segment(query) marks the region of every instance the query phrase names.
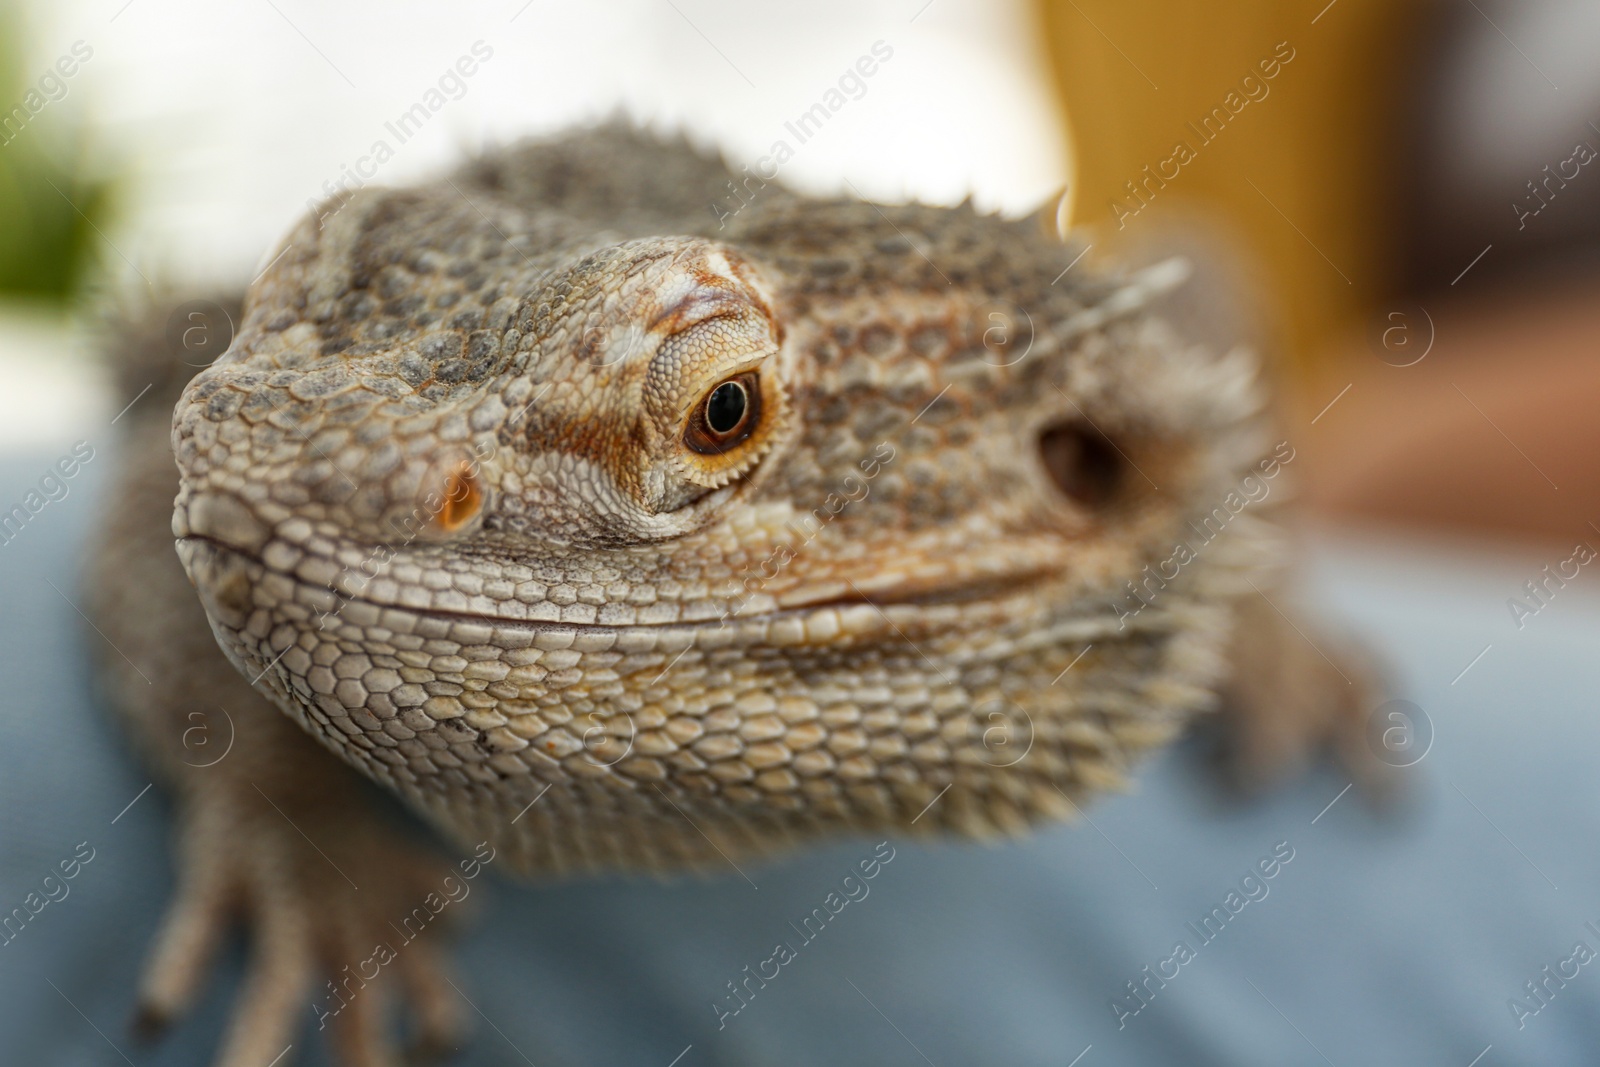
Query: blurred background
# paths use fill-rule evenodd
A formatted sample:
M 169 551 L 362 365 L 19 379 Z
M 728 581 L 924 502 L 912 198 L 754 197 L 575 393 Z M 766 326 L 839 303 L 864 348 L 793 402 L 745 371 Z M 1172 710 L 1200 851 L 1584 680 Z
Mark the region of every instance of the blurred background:
M 1586 533 L 1600 427 L 1580 415 L 1600 399 L 1600 314 L 1594 308 L 1600 212 L 1600 68 L 1593 61 L 1600 6 L 1580 0 L 1235 0 L 1225 12 L 1153 0 L 827 0 L 787 12 L 716 0 L 622 0 L 582 6 L 523 0 L 463 5 L 266 2 L 219 5 L 193 0 L 9 0 L 0 18 L 0 364 L 11 387 L 0 400 L 0 446 L 71 438 L 75 423 L 101 418 L 111 396 L 84 358 L 86 314 L 105 301 L 242 286 L 298 213 L 353 178 L 351 170 L 456 57 L 481 40 L 494 58 L 368 181 L 404 184 L 485 146 L 622 113 L 663 130 L 680 129 L 752 166 L 858 55 L 882 40 L 894 59 L 782 169 L 782 180 L 807 190 L 951 204 L 970 194 L 981 208 L 1019 214 L 1059 199 L 1061 225 L 1082 229 L 1098 257 L 1142 260 L 1179 250 L 1207 265 L 1190 294 L 1198 329 L 1258 344 L 1281 372 L 1294 419 L 1318 425 L 1306 465 L 1309 496 L 1323 512 L 1460 534 L 1564 543 Z
M 166 302 L 243 287 L 296 218 L 351 177 L 381 139 L 395 150 L 368 181 L 403 185 L 490 145 L 619 115 L 689 136 L 752 168 L 858 57 L 882 42 L 892 57 L 782 169 L 781 181 L 810 192 L 957 204 L 1019 216 L 1043 206 L 1090 244 L 1089 259 L 1135 263 L 1182 252 L 1201 267 L 1171 312 L 1219 344 L 1256 344 L 1282 384 L 1284 434 L 1295 444 L 1319 593 L 1393 654 L 1405 690 L 1436 716 L 1441 750 L 1422 770 L 1435 816 L 1402 832 L 1360 822 L 1332 772 L 1272 807 L 1230 822 L 1205 806 L 1165 760 L 1146 775 L 1151 793 L 1097 807 L 1095 834 L 1049 834 L 975 866 L 920 853 L 928 895 L 886 908 L 841 960 L 918 993 L 883 1005 L 944 1062 L 999 1062 L 1098 1062 L 1180 1062 L 1113 1052 L 1104 998 L 1151 957 L 1150 925 L 1174 931 L 1280 832 L 1314 839 L 1299 903 L 1286 890 L 1253 946 L 1241 939 L 1235 998 L 1193 981 L 1148 1030 L 1197 1063 L 1378 1062 L 1353 1020 L 1381 1019 L 1394 1063 L 1589 1063 L 1600 1034 L 1600 978 L 1570 992 L 1524 1036 L 1504 1003 L 1600 914 L 1595 905 L 1593 643 L 1600 638 L 1600 588 L 1578 577 L 1524 634 L 1525 585 L 1600 536 L 1600 98 L 1600 3 L 1563 0 L 863 0 L 770 5 L 724 0 L 498 0 L 488 3 L 153 0 L 0 0 L 0 463 L 20 492 L 71 441 L 105 439 L 121 404 L 92 351 L 107 302 Z M 909 945 L 967 945 L 974 960 L 1011 935 L 1031 961 L 1098 960 L 1102 970 L 1019 989 L 992 960 L 993 1028 L 1060 1022 L 1037 1058 L 986 1060 L 982 1026 L 946 1009 L 948 965 L 897 969 Z M 735 931 L 743 884 L 673 897 L 703 921 L 646 922 L 661 900 L 612 888 L 516 899 L 534 929 L 547 899 L 601 927 L 626 913 L 636 945 L 677 935 L 690 956 Z M 61 625 L 1 619 L 40 643 L 33 683 L 8 674 L 12 691 L 45 693 L 0 728 L 22 752 L 54 735 L 51 661 L 79 625 L 55 593 L 20 582 L 15 552 L 5 579 L 8 606 L 36 595 Z M 95 1016 L 112 1028 L 165 888 L 149 870 L 106 899 L 132 917 L 84 939 L 116 948 Z M 521 961 L 549 972 L 541 995 L 606 998 L 625 970 L 646 1000 L 677 984 L 634 975 L 631 961 L 580 979 L 562 960 L 592 946 L 540 929 Z M 492 57 L 403 144 L 389 126 L 479 42 Z M 43 761 L 39 786 L 21 774 L 13 794 L 74 811 L 76 793 Z M 120 827 L 130 841 L 160 841 L 156 814 L 139 807 Z M 53 979 L 91 997 L 87 947 Z M 147 778 L 105 754 L 121 805 Z M 861 1011 L 860 1049 L 879 1039 L 910 1056 L 876 1016 Z M 0 855 L 0 888 L 19 898 L 32 872 Z M 4 828 L 8 841 L 35 833 L 26 798 Z M 477 946 L 480 989 L 507 954 Z M 740 949 L 709 965 L 703 986 L 736 969 Z M 523 1024 L 515 996 L 494 1015 L 515 1034 Z M 1056 905 L 1103 921 L 1040 919 Z M 1230 1022 L 1243 1004 L 1260 1012 L 1249 1028 Z M 797 1013 L 793 1041 L 817 1030 Z

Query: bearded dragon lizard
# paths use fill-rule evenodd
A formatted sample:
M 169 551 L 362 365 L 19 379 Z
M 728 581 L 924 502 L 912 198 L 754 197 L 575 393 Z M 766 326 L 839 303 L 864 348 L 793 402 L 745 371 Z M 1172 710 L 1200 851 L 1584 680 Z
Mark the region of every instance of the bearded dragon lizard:
M 1175 272 L 1066 271 L 1081 251 L 1055 236 L 1053 211 L 1015 222 L 958 209 L 802 197 L 771 184 L 732 219 L 708 209 L 733 178 L 723 164 L 687 146 L 613 126 L 495 152 L 418 188 L 362 190 L 328 203 L 292 231 L 244 298 L 232 347 L 195 374 L 148 328 L 130 325 L 115 337 L 128 391 L 160 383 L 131 420 L 128 460 L 86 583 L 96 622 L 118 653 L 103 656 L 107 690 L 180 800 L 180 884 L 141 987 L 144 1021 L 159 1026 L 191 1003 L 227 921 L 241 915 L 253 933 L 253 966 L 217 1063 L 263 1065 L 290 1042 L 327 974 L 366 953 L 450 868 L 372 814 L 355 772 L 390 791 L 466 850 L 486 842 L 498 864 L 535 877 L 618 868 L 712 867 L 823 835 L 863 830 L 1013 834 L 1122 782 L 1135 758 L 1211 708 L 1229 707 L 1239 769 L 1258 776 L 1330 735 L 1347 739 L 1369 688 L 1357 656 L 1328 660 L 1278 609 L 1287 544 L 1268 507 L 1218 510 L 1246 477 L 1270 476 L 1284 461 L 1253 356 L 1188 344 L 1149 309 Z M 438 950 L 424 938 L 396 966 L 423 1043 L 450 1045 L 460 1020 Z M 392 1039 L 372 999 L 357 999 L 328 1027 L 344 1063 L 394 1063 Z M 207 766 L 187 757 L 184 732 L 221 712 L 236 735 L 228 756 Z

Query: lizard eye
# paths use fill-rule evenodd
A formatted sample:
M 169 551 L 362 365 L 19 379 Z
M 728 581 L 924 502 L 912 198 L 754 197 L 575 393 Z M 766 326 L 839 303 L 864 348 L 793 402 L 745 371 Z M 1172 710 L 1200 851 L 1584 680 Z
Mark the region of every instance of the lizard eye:
M 723 381 L 709 391 L 692 414 L 685 433 L 685 443 L 697 453 L 719 456 L 749 438 L 758 427 L 761 411 L 761 394 L 756 372 L 747 372 Z

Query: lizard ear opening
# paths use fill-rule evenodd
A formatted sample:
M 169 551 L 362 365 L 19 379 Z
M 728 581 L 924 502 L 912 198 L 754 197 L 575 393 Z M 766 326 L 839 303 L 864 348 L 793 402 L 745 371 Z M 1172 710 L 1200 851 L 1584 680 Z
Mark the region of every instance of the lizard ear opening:
M 1075 421 L 1050 424 L 1039 435 L 1040 458 L 1052 482 L 1061 493 L 1074 503 L 1090 512 L 1101 512 L 1116 502 L 1122 490 L 1126 465 L 1117 446 L 1094 427 Z

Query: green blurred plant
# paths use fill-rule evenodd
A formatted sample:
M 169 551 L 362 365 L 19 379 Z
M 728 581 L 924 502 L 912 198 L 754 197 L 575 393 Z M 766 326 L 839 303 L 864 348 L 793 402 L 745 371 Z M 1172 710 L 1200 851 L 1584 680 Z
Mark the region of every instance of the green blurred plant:
M 104 226 L 112 204 L 112 181 L 92 173 L 83 164 L 86 136 L 77 111 L 64 105 L 40 114 L 37 129 L 33 123 L 0 147 L 0 298 L 22 298 L 37 302 L 67 304 L 98 261 L 102 241 L 95 228 Z M 0 11 L 0 113 L 22 100 L 32 80 L 21 64 L 15 8 Z

